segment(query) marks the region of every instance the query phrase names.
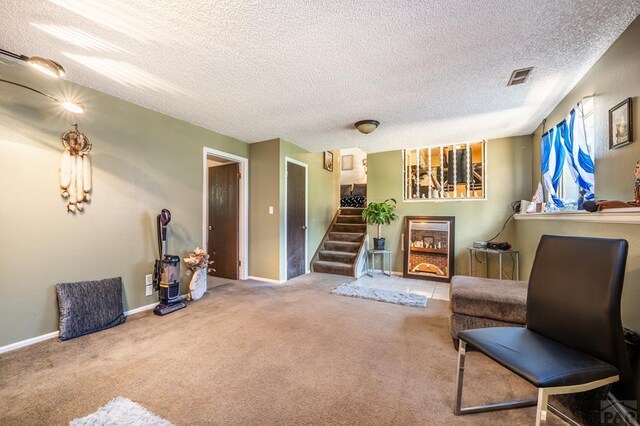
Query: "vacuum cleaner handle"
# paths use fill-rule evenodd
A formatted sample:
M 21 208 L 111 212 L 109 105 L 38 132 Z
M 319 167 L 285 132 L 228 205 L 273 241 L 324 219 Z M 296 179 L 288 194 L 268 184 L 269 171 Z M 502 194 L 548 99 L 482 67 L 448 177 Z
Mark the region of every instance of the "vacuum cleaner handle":
M 163 240 L 163 233 L 161 223 L 161 215 L 157 215 L 156 226 L 157 224 L 157 232 L 158 252 L 159 256 L 158 259 L 162 260 L 163 254 L 162 242 Z
M 160 216 L 161 216 L 163 226 L 166 226 L 171 220 L 171 214 L 169 210 L 167 209 L 162 209 L 161 212 Z
M 166 241 L 167 237 L 166 233 L 167 231 L 167 226 L 171 220 L 171 214 L 169 210 L 167 209 L 163 209 L 158 217 L 158 218 L 162 225 L 162 241 Z

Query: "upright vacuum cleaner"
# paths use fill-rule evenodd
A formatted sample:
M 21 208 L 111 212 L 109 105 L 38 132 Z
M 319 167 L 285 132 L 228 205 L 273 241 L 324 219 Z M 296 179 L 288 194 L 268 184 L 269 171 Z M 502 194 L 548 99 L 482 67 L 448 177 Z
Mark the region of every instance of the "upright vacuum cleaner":
M 182 301 L 180 293 L 180 258 L 174 255 L 164 254 L 167 250 L 167 226 L 171 219 L 170 211 L 166 209 L 162 209 L 161 213 L 157 217 L 157 230 L 159 257 L 155 262 L 153 281 L 154 290 L 158 292 L 159 296 L 159 304 L 153 309 L 156 315 L 162 316 L 186 307 L 186 304 Z

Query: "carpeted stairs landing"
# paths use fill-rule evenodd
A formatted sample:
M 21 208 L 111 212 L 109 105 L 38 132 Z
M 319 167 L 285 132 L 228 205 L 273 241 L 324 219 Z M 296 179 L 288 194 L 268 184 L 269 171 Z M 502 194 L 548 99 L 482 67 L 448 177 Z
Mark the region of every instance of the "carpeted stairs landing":
M 311 266 L 311 271 L 356 277 L 356 265 L 358 258 L 362 251 L 366 236 L 367 226 L 362 217 L 363 208 L 341 208 L 335 217 L 317 252 L 312 261 Z

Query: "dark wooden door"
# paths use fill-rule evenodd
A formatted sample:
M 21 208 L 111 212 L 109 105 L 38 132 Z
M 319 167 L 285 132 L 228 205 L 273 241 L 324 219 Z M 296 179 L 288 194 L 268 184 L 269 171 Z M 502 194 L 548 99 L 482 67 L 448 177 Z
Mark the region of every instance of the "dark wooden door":
M 287 280 L 306 273 L 305 257 L 306 237 L 306 198 L 305 189 L 306 185 L 305 168 L 299 165 L 287 161 L 287 215 L 286 219 L 287 223 Z
M 209 207 L 208 252 L 213 263 L 212 268 L 216 270 L 209 275 L 232 279 L 238 279 L 239 259 L 239 163 L 233 163 L 209 168 Z

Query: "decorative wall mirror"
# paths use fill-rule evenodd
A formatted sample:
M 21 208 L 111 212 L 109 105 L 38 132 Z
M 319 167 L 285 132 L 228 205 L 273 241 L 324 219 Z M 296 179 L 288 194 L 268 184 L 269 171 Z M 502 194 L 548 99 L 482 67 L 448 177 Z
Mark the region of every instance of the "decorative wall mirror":
M 406 216 L 404 226 L 404 253 L 403 274 L 404 278 L 415 278 L 449 282 L 455 270 L 454 266 L 455 218 L 450 216 Z

